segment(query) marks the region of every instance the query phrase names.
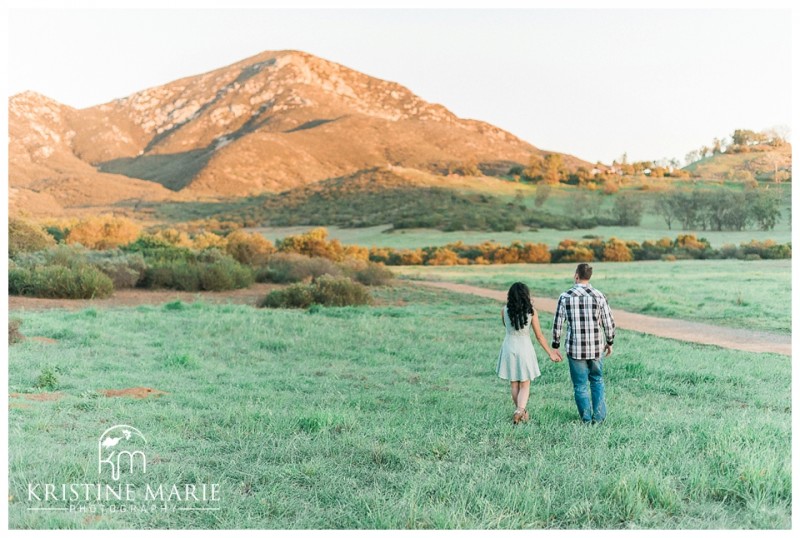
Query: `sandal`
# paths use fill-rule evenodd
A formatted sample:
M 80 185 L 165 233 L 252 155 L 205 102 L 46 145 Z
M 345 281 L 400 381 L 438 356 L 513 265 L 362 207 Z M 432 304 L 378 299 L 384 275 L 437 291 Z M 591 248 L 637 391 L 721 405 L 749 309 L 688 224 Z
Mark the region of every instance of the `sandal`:
M 521 411 L 515 411 L 511 422 L 515 425 L 521 422 L 528 422 L 530 418 L 526 408 Z

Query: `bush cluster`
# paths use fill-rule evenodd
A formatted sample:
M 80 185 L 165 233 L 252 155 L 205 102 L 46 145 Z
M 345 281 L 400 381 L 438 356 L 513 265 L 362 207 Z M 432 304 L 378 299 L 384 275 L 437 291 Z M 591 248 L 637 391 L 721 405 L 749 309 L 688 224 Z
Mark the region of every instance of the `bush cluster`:
M 146 288 L 166 288 L 187 291 L 219 291 L 249 287 L 255 281 L 253 269 L 240 263 L 216 249 L 211 249 L 193 254 L 192 258 L 178 257 L 170 259 L 166 257 L 156 257 L 148 265 L 138 286 Z
M 683 234 L 674 239 L 664 238 L 654 241 L 648 240 L 641 243 L 634 241 L 625 241 L 615 238 L 604 240 L 597 238 L 578 241 L 568 239 L 561 241 L 555 249 L 549 249 L 543 244 L 513 242 L 509 247 L 492 242 L 469 246 L 459 242 L 439 247 L 429 247 L 418 249 L 394 249 L 386 247 L 370 249 L 370 259 L 390 266 L 409 265 L 457 265 L 523 263 L 552 263 L 606 261 L 618 262 L 669 259 L 713 259 L 728 258 L 751 259 L 791 259 L 791 243 L 777 244 L 772 241 L 744 243 L 739 247 L 728 245 L 719 249 L 713 249 L 707 240 L 690 234 Z
M 88 265 L 76 268 L 59 265 L 37 266 L 26 268 L 17 266 L 9 270 L 9 294 L 51 298 L 85 299 L 108 297 L 113 291 L 113 284 L 110 278 L 97 269 Z
M 80 246 L 59 245 L 42 251 L 19 254 L 9 267 L 9 294 L 51 298 L 71 298 L 78 299 L 107 297 L 113 292 L 114 286 L 111 278 L 90 262 L 87 250 Z
M 40 251 L 56 244 L 52 236 L 45 231 L 42 227 L 36 224 L 22 219 L 14 218 L 9 218 L 9 236 L 8 253 L 10 258 L 14 258 L 22 253 Z
M 368 252 L 366 248 L 354 245 L 343 245 L 336 239 L 328 240 L 328 231 L 324 228 L 316 228 L 303 234 L 288 236 L 277 242 L 277 249 L 282 252 L 301 254 L 310 257 L 326 258 L 337 262 L 349 259 L 368 259 Z
M 551 253 L 546 244 L 514 241 L 509 245 L 504 245 L 491 241 L 487 241 L 478 245 L 467 245 L 460 241 L 455 243 L 434 247 L 426 247 L 418 249 L 395 249 L 388 247 L 374 247 L 370 249 L 370 260 L 388 265 L 446 265 L 528 263 L 551 263 Z
M 264 297 L 258 306 L 272 308 L 307 308 L 312 305 L 317 304 L 325 306 L 340 306 L 363 305 L 371 304 L 372 299 L 367 289 L 363 284 L 354 281 L 348 277 L 337 277 L 329 275 L 323 275 L 308 283 L 297 283 L 280 290 L 274 290 Z
M 320 257 L 313 257 L 293 252 L 281 252 L 272 256 L 263 271 L 259 272 L 259 280 L 278 283 L 290 283 L 308 280 L 324 275 L 341 276 L 342 272 L 341 268 L 328 258 Z
M 347 259 L 338 263 L 324 257 L 312 257 L 292 252 L 278 252 L 271 257 L 267 265 L 259 269 L 256 274 L 256 280 L 260 282 L 288 283 L 303 282 L 308 282 L 321 276 L 326 275 L 335 277 L 346 276 L 367 286 L 381 286 L 389 284 L 394 277 L 393 273 L 382 264 L 358 259 Z

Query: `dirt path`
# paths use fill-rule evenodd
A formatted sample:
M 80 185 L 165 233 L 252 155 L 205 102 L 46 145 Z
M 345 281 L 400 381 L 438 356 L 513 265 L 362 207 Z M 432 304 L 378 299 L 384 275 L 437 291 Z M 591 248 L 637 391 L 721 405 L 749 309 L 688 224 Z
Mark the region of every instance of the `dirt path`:
M 172 290 L 158 290 L 124 289 L 115 291 L 110 297 L 102 299 L 48 299 L 18 296 L 9 296 L 9 310 L 38 310 L 58 308 L 77 310 L 92 307 L 101 307 L 105 308 L 122 306 L 155 305 L 178 300 L 189 303 L 197 300 L 201 300 L 212 303 L 230 303 L 254 305 L 270 291 L 282 286 L 271 284 L 256 283 L 249 288 L 216 292 L 188 292 Z
M 768 352 L 791 356 L 791 335 L 786 335 L 717 326 L 696 322 L 655 317 L 613 309 L 613 314 L 617 327 L 624 329 L 678 340 L 752 352 Z M 506 301 L 506 292 L 450 282 L 410 280 L 414 284 L 444 289 L 455 292 L 470 294 L 502 301 Z M 555 313 L 556 299 L 534 297 L 533 302 L 538 309 L 551 314 Z

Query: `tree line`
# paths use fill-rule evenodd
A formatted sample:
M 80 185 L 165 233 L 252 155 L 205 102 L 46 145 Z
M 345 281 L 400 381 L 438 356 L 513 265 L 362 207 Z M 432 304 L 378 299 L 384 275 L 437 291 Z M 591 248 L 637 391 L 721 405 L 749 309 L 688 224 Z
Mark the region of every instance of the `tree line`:
M 662 217 L 670 230 L 674 224 L 680 224 L 684 229 L 721 230 L 742 230 L 753 225 L 761 230 L 772 230 L 781 216 L 781 193 L 776 189 L 763 188 L 747 190 L 738 192 L 727 189 L 711 190 L 674 191 L 661 195 L 654 203 L 654 211 Z

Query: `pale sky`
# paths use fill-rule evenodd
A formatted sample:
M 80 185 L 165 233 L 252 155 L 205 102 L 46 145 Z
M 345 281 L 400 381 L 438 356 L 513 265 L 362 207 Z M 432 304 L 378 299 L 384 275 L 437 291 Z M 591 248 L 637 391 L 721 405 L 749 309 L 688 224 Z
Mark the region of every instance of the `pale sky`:
M 689 151 L 740 128 L 761 129 L 791 122 L 791 18 L 788 10 L 560 10 L 556 9 L 500 10 L 70 10 L 9 10 L 8 94 L 30 89 L 77 108 L 95 105 L 180 78 L 221 67 L 266 50 L 299 49 L 380 78 L 398 82 L 426 100 L 442 104 L 461 117 L 479 119 L 501 127 L 540 148 L 570 153 L 585 160 L 609 162 L 627 152 L 630 159 L 682 158 Z

